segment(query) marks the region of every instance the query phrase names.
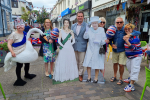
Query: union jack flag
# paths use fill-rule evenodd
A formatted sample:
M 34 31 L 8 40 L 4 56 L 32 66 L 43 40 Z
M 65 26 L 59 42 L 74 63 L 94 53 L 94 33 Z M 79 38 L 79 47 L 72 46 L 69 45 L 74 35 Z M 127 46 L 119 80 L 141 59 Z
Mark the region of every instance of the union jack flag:
M 32 44 L 37 44 L 37 42 L 38 42 L 36 38 L 32 38 L 31 42 L 32 40 Z

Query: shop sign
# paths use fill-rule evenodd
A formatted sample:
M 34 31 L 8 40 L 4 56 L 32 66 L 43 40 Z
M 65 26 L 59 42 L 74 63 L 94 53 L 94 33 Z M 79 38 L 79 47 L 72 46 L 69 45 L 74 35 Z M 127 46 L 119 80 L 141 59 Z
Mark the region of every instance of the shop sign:
M 84 9 L 84 5 L 83 5 L 79 7 L 79 10 L 83 10 Z
M 71 10 L 71 14 L 77 13 L 76 12 L 76 8 Z
M 83 10 L 90 9 L 90 3 L 91 5 L 90 1 L 87 1 L 83 4 L 78 6 L 79 11 Z
M 71 10 L 68 8 L 64 10 L 61 14 L 62 17 L 68 14 L 71 14 Z

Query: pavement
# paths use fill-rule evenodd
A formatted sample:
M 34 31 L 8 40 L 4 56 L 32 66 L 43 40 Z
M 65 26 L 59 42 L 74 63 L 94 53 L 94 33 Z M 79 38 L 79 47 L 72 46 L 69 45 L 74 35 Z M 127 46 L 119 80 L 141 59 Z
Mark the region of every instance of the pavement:
M 145 66 L 149 66 L 146 62 L 146 60 L 143 60 L 141 65 L 141 69 L 138 82 L 135 83 L 135 89 L 137 89 L 133 92 L 124 92 L 123 89 L 127 84 L 128 83 L 124 83 L 121 85 L 117 85 L 117 81 L 113 82 L 108 81 L 110 80 L 110 79 L 113 75 L 113 65 L 111 59 L 107 60 L 109 61 L 105 60 L 105 73 L 104 77 L 107 83 L 103 84 L 98 84 L 82 82 L 76 81 L 78 82 L 73 82 L 65 83 L 54 85 L 52 84 L 52 80 L 48 77 L 45 76 L 44 71 L 44 67 L 43 58 L 39 57 L 35 62 L 31 63 L 30 68 L 30 73 L 33 73 L 37 75 L 36 78 L 32 79 L 33 80 L 25 79 L 24 76 L 24 70 L 22 67 L 22 74 L 21 72 L 22 79 L 26 81 L 27 82 L 26 86 L 18 87 L 12 86 L 16 79 L 15 68 L 14 66 L 10 71 L 6 72 L 5 73 L 3 68 L 0 68 L 0 83 L 2 84 L 7 100 L 57 100 L 106 100 L 140 100 L 140 98 L 146 78 L 145 75 Z M 150 88 L 146 88 L 145 94 L 144 95 L 143 100 L 149 100 L 150 96 Z M 125 70 L 123 78 L 125 79 L 125 78 L 129 77 L 129 74 L 127 70 Z M 0 100 L 4 100 L 1 91 L 0 93 Z M 40 49 L 38 48 L 34 48 L 38 51 Z M 119 78 L 119 73 L 117 73 L 118 77 L 116 78 Z M 106 54 L 106 59 L 107 59 L 108 54 L 107 56 Z M 1 38 L 0 38 L 1 41 L 3 39 Z M 58 50 L 57 53 L 59 52 Z

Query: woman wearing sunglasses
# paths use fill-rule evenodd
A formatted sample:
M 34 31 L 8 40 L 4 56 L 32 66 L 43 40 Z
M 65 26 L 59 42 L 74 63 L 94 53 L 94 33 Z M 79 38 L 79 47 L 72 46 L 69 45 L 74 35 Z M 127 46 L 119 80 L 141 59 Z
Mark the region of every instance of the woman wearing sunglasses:
M 105 28 L 106 20 L 104 17 L 101 17 L 98 19 L 102 21 L 99 23 L 99 27 L 100 27 L 104 28 L 105 34 L 107 30 L 107 28 Z M 108 44 L 104 44 L 103 47 L 106 53 L 107 48 L 106 50 L 107 45 L 106 47 L 106 45 Z M 104 75 L 104 71 L 102 70 L 100 70 L 103 75 Z

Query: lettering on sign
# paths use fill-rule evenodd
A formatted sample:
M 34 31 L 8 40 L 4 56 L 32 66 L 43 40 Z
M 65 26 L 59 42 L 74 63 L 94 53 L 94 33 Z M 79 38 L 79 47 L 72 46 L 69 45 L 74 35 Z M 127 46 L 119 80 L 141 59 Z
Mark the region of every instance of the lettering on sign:
M 73 10 L 72 9 L 72 13 L 75 13 L 77 11 Z
M 79 11 L 80 10 L 84 9 L 84 5 L 83 5 L 79 7 Z

